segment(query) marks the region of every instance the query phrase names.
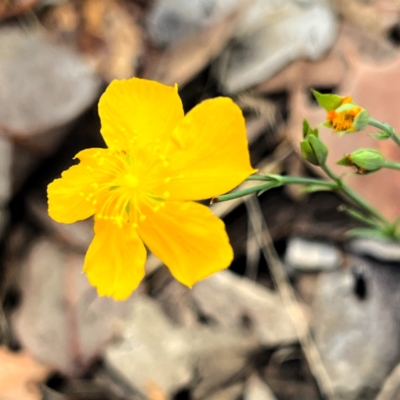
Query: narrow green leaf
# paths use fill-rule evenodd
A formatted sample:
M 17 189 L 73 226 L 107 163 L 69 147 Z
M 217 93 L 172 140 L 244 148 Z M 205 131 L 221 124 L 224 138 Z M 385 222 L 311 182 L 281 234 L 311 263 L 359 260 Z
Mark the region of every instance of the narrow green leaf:
M 378 140 L 386 140 L 390 139 L 392 135 L 387 132 L 382 131 L 376 134 L 370 134 L 370 136 Z
M 377 239 L 386 239 L 389 237 L 385 233 L 377 229 L 369 228 L 356 228 L 352 229 L 346 233 L 348 236 L 355 237 L 359 236 Z

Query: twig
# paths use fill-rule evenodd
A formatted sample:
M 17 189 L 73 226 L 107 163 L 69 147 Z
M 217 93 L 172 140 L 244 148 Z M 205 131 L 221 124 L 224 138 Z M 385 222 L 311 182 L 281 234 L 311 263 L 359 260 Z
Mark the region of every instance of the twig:
M 333 397 L 333 391 L 330 379 L 323 364 L 318 350 L 314 342 L 309 329 L 307 321 L 297 300 L 296 295 L 290 283 L 285 270 L 276 252 L 258 201 L 257 197 L 253 195 L 248 197 L 245 203 L 248 210 L 249 218 L 252 225 L 260 247 L 269 266 L 274 280 L 280 294 L 283 303 L 292 321 L 298 336 L 301 345 L 310 367 L 312 373 L 315 378 L 322 393 L 329 399 Z

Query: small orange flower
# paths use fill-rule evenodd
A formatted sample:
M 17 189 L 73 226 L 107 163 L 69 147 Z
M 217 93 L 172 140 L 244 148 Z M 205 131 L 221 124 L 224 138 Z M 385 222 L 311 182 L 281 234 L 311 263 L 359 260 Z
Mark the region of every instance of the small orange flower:
M 84 269 L 91 284 L 97 287 L 99 295 L 111 296 L 118 300 L 126 299 L 143 279 L 146 251 L 144 244 L 165 263 L 177 280 L 190 287 L 198 281 L 229 266 L 234 256 L 222 221 L 212 214 L 209 208 L 192 201 L 218 196 L 234 188 L 255 171 L 250 164 L 244 119 L 238 106 L 227 98 L 218 98 L 204 101 L 184 116 L 182 105 L 176 89 L 156 82 L 134 78 L 129 80 L 113 81 L 100 99 L 99 108 L 102 135 L 107 145 L 106 149 L 100 148 L 84 150 L 77 154 L 80 163 L 70 168 L 48 186 L 49 215 L 60 223 L 72 223 L 95 215 L 94 238 L 85 257 Z
M 332 110 L 327 112 L 327 120 L 331 128 L 338 132 L 344 131 L 351 132 L 355 131 L 356 129 L 354 122 L 356 118 L 362 110 L 362 108 L 358 106 L 351 107 L 340 110 L 342 106 L 336 110 Z M 350 104 L 347 100 L 345 103 L 342 102 L 342 104 Z

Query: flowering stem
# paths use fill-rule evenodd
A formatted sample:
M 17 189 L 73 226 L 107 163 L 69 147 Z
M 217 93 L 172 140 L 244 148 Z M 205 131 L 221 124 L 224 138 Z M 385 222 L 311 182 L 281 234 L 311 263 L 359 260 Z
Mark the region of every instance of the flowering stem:
M 362 198 L 345 184 L 341 178 L 337 176 L 330 170 L 326 164 L 321 165 L 321 167 L 326 174 L 336 183 L 338 187 L 346 196 L 352 200 L 359 206 L 379 221 L 385 225 L 385 227 L 389 226 L 390 222 L 376 210 L 362 199 Z
M 285 176 L 270 174 L 265 175 L 254 175 L 250 176 L 245 180 L 250 181 L 263 181 L 276 182 L 280 186 L 286 184 L 294 184 L 313 185 L 324 186 L 331 189 L 337 189 L 337 185 L 335 185 L 331 182 L 324 180 L 316 179 L 312 178 L 308 178 L 293 176 Z
M 368 124 L 381 130 L 388 134 L 393 141 L 400 147 L 400 138 L 392 127 L 386 123 L 381 122 L 373 118 L 369 118 Z
M 398 163 L 391 161 L 386 160 L 383 166 L 384 167 L 391 169 L 393 169 L 400 170 L 400 163 Z
M 252 175 L 245 180 L 250 181 L 266 181 L 268 182 L 241 190 L 236 191 L 228 194 L 219 196 L 211 200 L 211 204 L 231 200 L 255 193 L 259 192 L 261 193 L 267 190 L 281 186 L 287 184 L 316 185 L 327 188 L 333 190 L 337 189 L 338 187 L 335 183 L 317 179 L 298 177 L 275 175 L 269 174 L 271 175 Z
M 358 220 L 369 225 L 374 228 L 377 229 L 381 228 L 381 225 L 373 219 L 372 219 L 357 211 L 346 206 L 347 205 L 343 205 L 338 208 L 339 211 L 342 211 L 346 213 L 353 218 Z
M 276 183 L 269 182 L 270 183 L 266 183 L 259 185 L 254 186 L 246 189 L 240 190 L 227 194 L 216 197 L 211 199 L 211 204 L 231 200 L 238 198 L 258 192 L 267 190 L 273 187 L 281 186 L 279 185 L 274 184 Z

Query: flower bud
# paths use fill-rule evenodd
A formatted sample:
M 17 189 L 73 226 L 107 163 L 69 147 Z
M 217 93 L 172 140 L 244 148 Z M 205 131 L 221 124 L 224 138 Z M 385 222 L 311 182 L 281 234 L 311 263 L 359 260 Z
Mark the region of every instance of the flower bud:
M 328 152 L 328 150 L 324 143 L 320 139 L 314 135 L 308 135 L 300 144 L 303 157 L 312 164 L 320 166 L 325 164 Z
M 359 149 L 348 155 L 339 160 L 336 164 L 347 166 L 354 166 L 359 174 L 363 174 L 376 171 L 382 168 L 386 161 L 382 154 L 378 151 L 373 149 Z

